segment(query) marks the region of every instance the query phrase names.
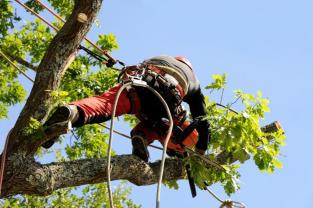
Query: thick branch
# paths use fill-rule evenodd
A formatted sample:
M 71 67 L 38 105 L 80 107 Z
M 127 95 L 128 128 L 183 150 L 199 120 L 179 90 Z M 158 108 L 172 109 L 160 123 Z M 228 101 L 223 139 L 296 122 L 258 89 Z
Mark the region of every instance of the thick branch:
M 3 189 L 3 196 L 14 195 L 19 193 L 37 195 L 49 195 L 51 192 L 61 188 L 104 182 L 106 181 L 106 168 L 107 164 L 106 159 L 84 159 L 86 160 L 81 160 L 58 163 L 53 163 L 45 165 L 42 165 L 35 162 L 28 163 L 24 163 L 27 168 L 24 168 L 15 176 L 9 189 Z M 137 185 L 148 185 L 157 183 L 159 175 L 160 161 L 153 163 L 146 163 L 134 156 L 130 155 L 122 155 L 112 157 L 112 165 L 111 180 L 127 180 Z M 182 179 L 185 174 L 181 159 L 167 159 L 166 162 L 164 176 L 164 181 L 178 179 Z

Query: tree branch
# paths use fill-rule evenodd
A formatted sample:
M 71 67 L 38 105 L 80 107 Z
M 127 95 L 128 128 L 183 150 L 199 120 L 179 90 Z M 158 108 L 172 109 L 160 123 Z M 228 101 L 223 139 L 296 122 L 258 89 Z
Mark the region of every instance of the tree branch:
M 21 65 L 34 71 L 35 73 L 37 70 L 38 66 L 36 66 L 27 61 L 20 57 L 10 53 L 11 52 L 9 52 L 5 50 L 6 51 L 4 51 L 6 55 L 10 57 L 12 59 L 16 61 Z
M 3 189 L 3 196 L 15 195 L 16 194 L 49 195 L 54 191 L 61 188 L 77 186 L 87 184 L 101 183 L 106 181 L 106 172 L 107 162 L 105 158 L 100 159 L 88 159 L 42 165 L 35 162 L 23 163 L 23 167 L 27 165 L 27 168 L 22 168 L 14 178 L 14 181 L 11 181 L 12 185 L 8 188 Z M 127 180 L 137 185 L 148 185 L 157 183 L 159 175 L 160 161 L 152 163 L 146 163 L 135 156 L 129 155 L 113 156 L 111 166 L 112 166 L 111 179 L 114 180 Z M 163 179 L 166 181 L 184 178 L 185 173 L 181 159 L 167 159 Z

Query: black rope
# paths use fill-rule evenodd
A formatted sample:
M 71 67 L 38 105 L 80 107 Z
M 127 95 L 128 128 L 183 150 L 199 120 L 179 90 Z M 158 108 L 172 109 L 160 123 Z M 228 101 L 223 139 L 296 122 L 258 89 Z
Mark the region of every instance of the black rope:
M 109 60 L 108 60 L 102 56 L 96 53 L 85 47 L 81 45 L 79 45 L 78 49 L 84 50 L 85 52 L 94 58 L 101 62 L 107 62 L 107 63 L 111 61 Z
M 85 52 L 97 60 L 102 63 L 105 63 L 106 65 L 106 67 L 111 68 L 117 63 L 124 67 L 125 67 L 125 63 L 119 60 L 115 60 L 111 58 L 106 58 L 102 56 L 95 52 L 94 52 L 87 48 L 81 45 L 79 45 L 78 49 L 84 50 Z

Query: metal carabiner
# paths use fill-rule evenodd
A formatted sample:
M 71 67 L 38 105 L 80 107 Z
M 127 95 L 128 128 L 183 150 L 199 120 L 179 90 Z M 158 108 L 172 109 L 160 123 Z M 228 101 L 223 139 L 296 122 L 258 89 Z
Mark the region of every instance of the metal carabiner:
M 141 68 L 137 65 L 136 67 L 127 69 L 126 70 L 125 72 L 126 80 L 128 80 L 134 83 L 138 84 L 142 84 L 146 85 L 147 83 L 147 82 L 143 80 L 144 76 L 145 76 L 146 70 L 145 68 Z

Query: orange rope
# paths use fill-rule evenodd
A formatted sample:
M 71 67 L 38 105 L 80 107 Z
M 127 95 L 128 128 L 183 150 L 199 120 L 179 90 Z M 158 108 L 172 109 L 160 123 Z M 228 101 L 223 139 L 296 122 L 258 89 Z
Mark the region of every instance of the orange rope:
M 116 63 L 116 60 L 111 56 L 106 52 L 108 51 L 103 50 L 89 39 L 86 36 L 84 39 L 95 48 L 100 52 L 106 56 L 110 59 L 115 63 Z M 53 15 L 58 19 L 64 23 L 65 23 L 65 21 L 62 17 L 52 10 L 47 6 L 39 0 L 34 0 L 37 2 L 43 7 L 46 9 Z
M 50 23 L 38 14 L 33 10 L 24 4 L 20 1 L 18 0 L 14 0 L 23 7 L 34 15 L 38 18 L 44 22 L 49 26 L 55 30 L 56 31 L 60 30 L 59 29 Z

